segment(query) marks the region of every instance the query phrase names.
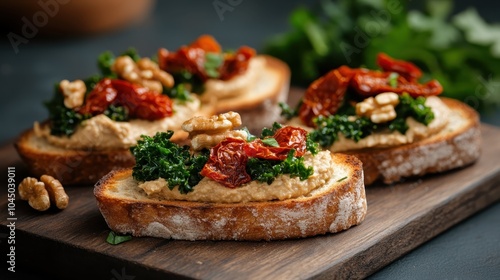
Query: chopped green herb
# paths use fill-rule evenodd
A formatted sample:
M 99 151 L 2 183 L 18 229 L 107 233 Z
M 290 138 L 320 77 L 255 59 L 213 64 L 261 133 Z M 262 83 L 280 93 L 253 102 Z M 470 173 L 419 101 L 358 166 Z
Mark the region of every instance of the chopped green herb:
M 338 180 L 336 181 L 339 182 L 343 181 L 349 177 L 346 176 L 342 178 L 341 178 Z
M 213 53 L 206 53 L 204 66 L 206 74 L 211 78 L 220 78 L 219 67 L 223 64 L 224 60 L 224 56 L 223 54 Z
M 183 83 L 180 83 L 170 89 L 164 88 L 163 90 L 164 94 L 168 95 L 171 99 L 176 99 L 182 102 L 186 102 L 190 100 L 190 92 L 187 87 L 187 85 Z
M 310 154 L 316 155 L 319 151 L 319 144 L 313 140 L 310 133 L 309 133 L 306 138 L 306 150 L 310 152 L 312 153 Z
M 277 140 L 271 137 L 269 137 L 267 138 L 262 139 L 262 142 L 267 145 L 270 146 L 275 147 L 279 147 L 279 143 L 276 141 Z
M 130 240 L 132 239 L 132 236 L 128 235 L 119 235 L 114 232 L 115 231 L 110 231 L 106 239 L 107 242 L 112 245 L 116 245 Z
M 394 72 L 393 72 L 389 75 L 388 80 L 389 85 L 393 88 L 396 88 L 398 85 L 398 80 L 399 74 Z
M 247 137 L 246 141 L 249 142 L 253 141 L 258 138 L 255 135 L 251 134 L 247 127 L 244 127 L 241 129 L 247 133 Z
M 276 122 L 274 122 L 272 127 L 270 128 L 266 128 L 268 127 L 263 128 L 261 134 L 261 138 L 270 137 L 268 136 L 273 136 L 278 129 L 282 128 L 282 125 Z

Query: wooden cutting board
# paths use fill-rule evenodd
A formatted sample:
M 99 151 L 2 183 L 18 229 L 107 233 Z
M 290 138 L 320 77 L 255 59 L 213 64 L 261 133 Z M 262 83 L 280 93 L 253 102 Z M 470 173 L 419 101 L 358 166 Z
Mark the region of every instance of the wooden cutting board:
M 66 188 L 70 199 L 70 206 L 63 211 L 51 210 L 41 213 L 31 209 L 25 201 L 15 200 L 15 238 L 16 270 L 21 271 L 28 269 L 64 279 L 140 279 L 159 277 L 236 279 L 359 278 L 369 275 L 462 220 L 500 199 L 500 144 L 500 129 L 487 125 L 482 125 L 483 141 L 483 154 L 477 163 L 466 168 L 390 186 L 373 186 L 367 188 L 368 214 L 363 223 L 345 232 L 296 240 L 265 242 L 235 242 L 231 241 L 205 242 L 175 241 L 152 238 L 134 238 L 130 241 L 117 245 L 111 245 L 105 242 L 109 230 L 96 205 L 91 186 Z M 7 169 L 10 165 L 16 168 L 16 183 L 20 182 L 28 174 L 11 144 L 0 148 L 1 168 L 6 183 Z M 0 210 L 2 236 L 8 236 L 7 187 L 1 189 Z

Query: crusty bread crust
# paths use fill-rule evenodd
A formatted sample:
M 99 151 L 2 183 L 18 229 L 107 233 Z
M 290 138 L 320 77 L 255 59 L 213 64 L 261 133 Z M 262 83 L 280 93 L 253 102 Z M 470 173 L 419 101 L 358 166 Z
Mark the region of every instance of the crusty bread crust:
M 72 150 L 60 148 L 52 145 L 44 139 L 37 137 L 32 128 L 22 134 L 15 143 L 15 147 L 23 160 L 26 164 L 31 175 L 39 177 L 45 174 L 50 175 L 59 180 L 64 185 L 87 184 L 93 184 L 113 169 L 119 169 L 133 166 L 136 161 L 128 149 L 106 150 L 101 151 L 97 150 Z
M 34 176 L 39 177 L 45 174 L 50 175 L 57 179 L 64 185 L 92 185 L 112 170 L 131 167 L 135 164 L 135 160 L 129 149 L 98 150 L 92 149 L 65 149 L 51 144 L 46 140 L 35 135 L 34 129 L 29 129 L 22 133 L 14 144 L 17 151 L 27 166 L 30 173 Z M 181 130 L 173 132 L 172 141 L 182 144 L 188 136 L 186 132 Z
M 278 105 L 281 102 L 286 102 L 288 96 L 290 79 L 290 71 L 288 66 L 280 60 L 267 55 L 258 55 L 265 59 L 265 66 L 257 82 L 252 90 L 247 94 L 225 99 L 218 100 L 214 106 L 217 114 L 224 113 L 228 111 L 235 111 L 240 114 L 243 124 L 254 134 L 260 134 L 263 127 L 271 127 L 274 122 L 280 121 L 281 110 Z
M 450 123 L 439 133 L 423 140 L 410 144 L 387 148 L 374 148 L 348 152 L 348 153 L 357 156 L 363 163 L 365 180 L 365 184 L 368 185 L 378 180 L 380 180 L 387 184 L 397 182 L 404 178 L 409 177 L 421 176 L 427 174 L 442 172 L 461 167 L 471 164 L 479 158 L 481 151 L 480 149 L 481 145 L 480 122 L 477 112 L 462 102 L 448 98 L 441 98 L 444 103 L 453 111 L 450 117 Z
M 139 187 L 132 192 L 125 190 L 124 184 L 119 182 L 131 177 L 131 169 L 113 171 L 99 181 L 94 190 L 99 208 L 109 227 L 115 232 L 137 236 L 147 236 L 187 240 L 273 240 L 305 237 L 345 230 L 363 221 L 367 209 L 361 162 L 353 156 L 335 153 L 332 158 L 336 166 L 341 167 L 347 178 L 340 181 L 335 181 L 311 192 L 309 195 L 281 201 L 236 203 L 211 203 L 149 199 Z

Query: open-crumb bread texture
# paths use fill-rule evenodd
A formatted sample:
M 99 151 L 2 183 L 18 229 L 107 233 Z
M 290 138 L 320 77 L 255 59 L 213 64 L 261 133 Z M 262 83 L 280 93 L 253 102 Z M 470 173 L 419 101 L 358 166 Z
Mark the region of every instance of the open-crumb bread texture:
M 305 237 L 342 231 L 362 222 L 366 214 L 367 208 L 363 179 L 362 164 L 355 156 L 340 154 L 332 154 L 332 159 L 335 163 L 335 176 L 324 185 L 305 196 L 280 201 L 233 203 L 212 203 L 151 199 L 138 187 L 130 169 L 113 171 L 97 183 L 94 190 L 98 206 L 109 227 L 114 231 L 121 234 L 130 234 L 134 236 L 145 236 L 185 240 L 275 240 Z M 264 182 L 262 187 L 268 186 Z
M 347 152 L 358 157 L 363 163 L 365 182 L 366 186 L 379 180 L 387 184 L 398 182 L 404 178 L 420 176 L 427 174 L 443 172 L 471 164 L 479 158 L 481 151 L 481 138 L 479 117 L 476 111 L 460 101 L 448 98 L 440 98 L 451 110 L 448 125 L 438 133 L 427 138 L 410 144 L 387 148 L 373 148 Z

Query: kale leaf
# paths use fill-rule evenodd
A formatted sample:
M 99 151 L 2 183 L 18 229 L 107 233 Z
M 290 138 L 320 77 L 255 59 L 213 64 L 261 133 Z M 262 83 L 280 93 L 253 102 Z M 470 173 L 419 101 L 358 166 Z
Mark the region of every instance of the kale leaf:
M 190 154 L 189 146 L 180 146 L 170 141 L 173 134 L 172 130 L 167 132 L 159 132 L 153 137 L 143 135 L 141 140 L 134 146 L 130 149 L 136 160 L 136 164 L 133 168 L 133 177 L 139 181 L 149 181 L 161 178 L 165 179 L 168 183 L 169 189 L 173 189 L 175 186 L 179 186 L 179 191 L 184 194 L 190 192 L 199 182 L 203 178 L 200 173 L 209 158 L 210 152 L 205 149 L 197 155 Z M 288 174 L 292 177 L 298 177 L 303 181 L 313 174 L 313 168 L 305 166 L 303 157 L 294 157 L 295 151 L 293 148 L 288 154 L 286 159 L 282 161 L 253 158 L 248 158 L 246 170 L 253 180 L 257 180 L 260 182 L 272 183 L 277 176 L 283 174 Z M 317 144 L 308 140 L 310 146 L 315 147 L 317 152 Z
M 282 161 L 273 160 L 269 160 L 254 158 L 249 158 L 247 164 L 246 170 L 252 179 L 261 182 L 265 182 L 270 185 L 275 179 L 279 175 L 283 174 L 287 174 L 291 177 L 298 177 L 302 180 L 306 179 L 314 173 L 313 168 L 305 166 L 303 157 L 294 157 L 295 152 L 296 151 L 292 149 L 288 154 L 286 159 Z
M 427 125 L 434 119 L 434 115 L 430 107 L 425 105 L 426 98 L 422 97 L 413 98 L 409 95 L 405 93 L 399 96 L 399 103 L 395 108 L 397 116 L 395 119 L 387 123 L 379 124 L 373 123 L 368 117 L 362 117 L 351 120 L 349 118 L 349 114 L 339 113 L 335 115 L 317 117 L 314 121 L 316 127 L 309 135 L 312 141 L 318 142 L 320 146 L 327 148 L 339 139 L 339 134 L 343 135 L 347 138 L 358 142 L 359 140 L 368 136 L 379 129 L 388 128 L 392 131 L 398 131 L 404 135 L 409 128 L 406 119 L 410 117 L 423 124 Z M 343 112 L 350 111 L 344 107 Z
M 153 137 L 143 135 L 141 140 L 134 146 L 130 149 L 136 160 L 136 164 L 133 168 L 133 177 L 139 181 L 149 181 L 164 178 L 168 183 L 169 189 L 173 189 L 177 185 L 180 192 L 184 194 L 192 191 L 194 186 L 202 179 L 199 173 L 208 159 L 208 153 L 205 152 L 195 156 L 190 154 L 189 146 L 180 146 L 170 141 L 174 131 L 159 132 Z
M 54 88 L 54 93 L 53 98 L 49 101 L 45 102 L 44 106 L 48 109 L 50 122 L 51 134 L 57 136 L 68 136 L 72 135 L 75 131 L 77 126 L 84 120 L 89 117 L 79 113 L 72 109 L 67 108 L 64 104 L 64 97 L 60 90 L 59 83 L 57 83 Z
M 104 114 L 112 120 L 115 121 L 128 121 L 129 119 L 129 115 L 128 110 L 126 107 L 122 106 L 116 106 L 112 104 L 104 111 Z
M 434 114 L 431 109 L 431 108 L 425 105 L 426 98 L 422 97 L 413 98 L 405 93 L 399 96 L 399 104 L 395 108 L 397 117 L 389 123 L 389 129 L 392 131 L 398 131 L 404 135 L 409 128 L 406 122 L 407 117 L 411 117 L 422 124 L 427 125 L 434 119 Z
M 349 120 L 349 116 L 345 115 L 331 115 L 329 116 L 320 116 L 315 119 L 316 128 L 309 134 L 312 141 L 317 142 L 323 147 L 330 147 L 333 143 L 339 139 L 339 133 L 344 135 L 346 138 L 351 139 L 357 142 L 361 139 L 373 133 L 379 126 L 365 117 L 358 118 L 354 120 Z

